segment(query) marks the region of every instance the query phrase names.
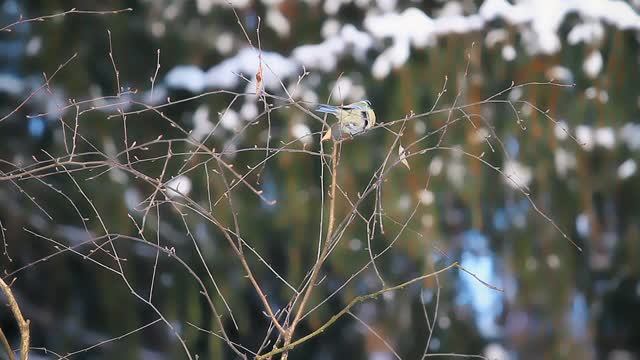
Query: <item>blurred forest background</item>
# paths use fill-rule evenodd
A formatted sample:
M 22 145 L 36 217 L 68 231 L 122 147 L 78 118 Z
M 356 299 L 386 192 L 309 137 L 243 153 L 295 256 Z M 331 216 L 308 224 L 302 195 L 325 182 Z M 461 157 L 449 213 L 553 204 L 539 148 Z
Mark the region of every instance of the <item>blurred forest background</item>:
M 329 166 L 320 161 L 333 145 L 320 142 L 322 123 L 300 108 L 312 110 L 317 103 L 341 104 L 369 98 L 381 123 L 408 120 L 377 128 L 342 144 L 338 180 L 341 190 L 336 211 L 343 233 L 325 265 L 296 339 L 319 328 L 355 298 L 397 284 L 458 262 L 466 271 L 454 269 L 359 304 L 321 334 L 291 351 L 292 359 L 384 359 L 466 355 L 495 359 L 635 359 L 640 357 L 640 183 L 637 171 L 640 147 L 640 1 L 589 0 L 439 1 L 366 0 L 233 0 L 29 1 L 1 0 L 0 9 L 0 209 L 3 279 L 10 284 L 26 317 L 31 320 L 31 358 L 134 359 L 237 358 L 220 336 L 218 324 L 197 278 L 209 292 L 230 339 L 254 352 L 263 344 L 270 321 L 237 256 L 232 251 L 220 227 L 242 233 L 247 261 L 274 311 L 283 309 L 316 260 L 320 229 L 327 226 Z M 389 171 L 381 188 L 371 191 L 358 207 L 364 218 L 349 218 L 351 204 L 366 189 L 387 157 L 398 163 L 398 141 L 413 156 Z M 16 349 L 20 338 L 10 310 L 0 311 L 0 325 Z M 233 168 L 212 160 L 197 144 L 204 144 Z M 67 14 L 13 25 L 18 20 L 71 11 Z M 167 187 L 159 194 L 145 176 L 161 181 Z M 197 206 L 210 211 L 220 224 L 195 211 Z M 373 268 L 366 262 L 389 246 Z M 114 263 L 113 248 L 124 261 Z

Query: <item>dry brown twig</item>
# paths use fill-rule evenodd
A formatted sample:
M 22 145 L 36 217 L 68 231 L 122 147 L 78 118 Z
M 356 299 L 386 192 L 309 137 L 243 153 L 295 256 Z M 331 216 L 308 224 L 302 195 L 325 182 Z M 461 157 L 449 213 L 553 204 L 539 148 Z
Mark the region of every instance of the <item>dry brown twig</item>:
M 15 360 L 15 356 L 13 351 L 10 345 L 8 340 L 5 335 L 3 330 L 0 327 L 0 339 L 10 360 Z
M 6 297 L 10 308 L 17 322 L 21 338 L 20 345 L 20 356 L 21 360 L 28 360 L 30 341 L 30 321 L 24 318 L 17 301 L 9 285 L 4 280 L 0 278 L 0 288 Z M 13 358 L 13 352 L 8 353 L 10 357 Z M 5 340 L 5 347 L 6 345 L 6 337 Z

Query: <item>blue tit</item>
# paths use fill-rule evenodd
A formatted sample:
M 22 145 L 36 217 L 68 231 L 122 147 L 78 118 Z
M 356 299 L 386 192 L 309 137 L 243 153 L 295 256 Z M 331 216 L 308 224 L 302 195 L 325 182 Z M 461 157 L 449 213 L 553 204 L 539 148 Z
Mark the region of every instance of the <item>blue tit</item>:
M 317 112 L 332 114 L 338 119 L 337 123 L 331 126 L 331 135 L 335 141 L 352 137 L 361 133 L 369 129 L 375 125 L 376 119 L 376 115 L 371 107 L 371 103 L 367 100 L 363 100 L 347 105 L 339 106 L 323 105 L 319 105 L 316 110 Z

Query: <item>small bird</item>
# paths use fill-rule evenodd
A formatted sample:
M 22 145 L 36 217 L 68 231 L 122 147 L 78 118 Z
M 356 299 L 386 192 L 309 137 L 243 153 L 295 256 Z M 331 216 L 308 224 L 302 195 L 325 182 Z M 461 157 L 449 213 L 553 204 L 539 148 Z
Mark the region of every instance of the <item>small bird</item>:
M 332 125 L 330 129 L 323 139 L 323 141 L 331 137 L 336 141 L 355 136 L 369 129 L 375 125 L 376 119 L 375 113 L 371 107 L 371 103 L 367 100 L 363 100 L 351 104 L 340 106 L 334 106 L 322 104 L 317 107 L 315 111 L 334 115 L 338 120 L 337 124 Z

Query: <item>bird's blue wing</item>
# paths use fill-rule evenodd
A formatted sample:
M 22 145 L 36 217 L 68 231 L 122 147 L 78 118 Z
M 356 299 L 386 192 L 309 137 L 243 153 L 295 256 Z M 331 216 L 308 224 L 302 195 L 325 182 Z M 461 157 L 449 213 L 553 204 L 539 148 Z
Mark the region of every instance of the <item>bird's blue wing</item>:
M 328 105 L 320 104 L 316 109 L 316 111 L 324 113 L 327 113 L 337 115 L 339 111 L 339 110 L 337 107 Z

